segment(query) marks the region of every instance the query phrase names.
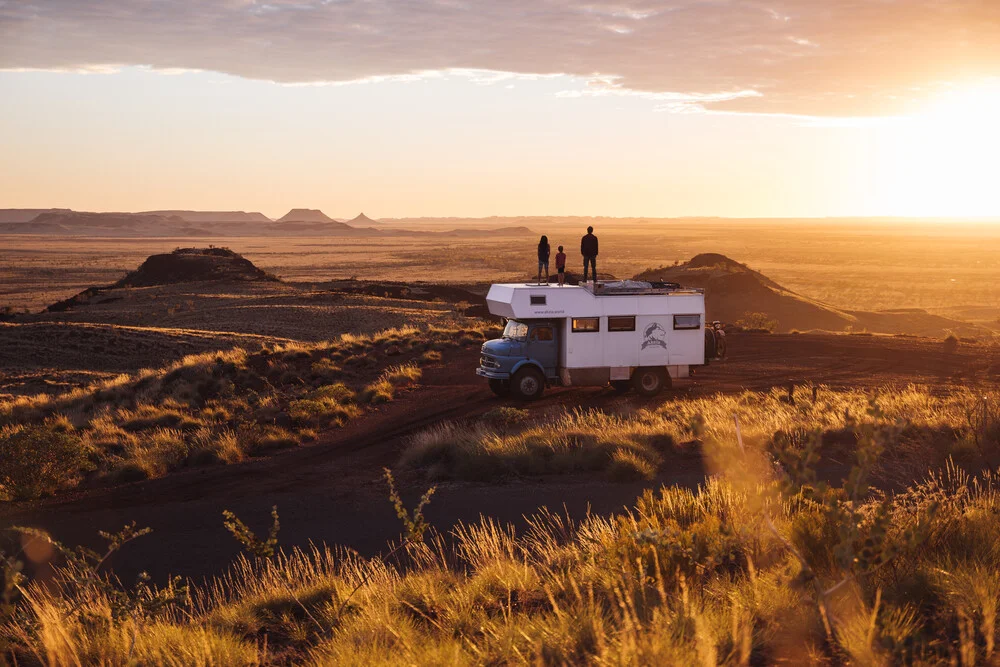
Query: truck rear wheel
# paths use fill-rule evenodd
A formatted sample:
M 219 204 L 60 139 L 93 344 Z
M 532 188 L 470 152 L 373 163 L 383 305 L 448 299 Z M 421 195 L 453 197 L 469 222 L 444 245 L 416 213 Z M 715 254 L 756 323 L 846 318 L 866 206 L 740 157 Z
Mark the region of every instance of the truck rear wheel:
M 491 390 L 494 394 L 500 397 L 507 397 L 510 393 L 510 380 L 494 379 L 489 379 L 488 383 Z
M 638 368 L 634 373 L 632 379 L 633 385 L 637 392 L 643 396 L 649 397 L 657 395 L 664 387 L 669 386 L 669 377 L 664 368 L 656 367 Z
M 544 378 L 541 372 L 536 368 L 532 366 L 527 366 L 516 372 L 512 379 L 510 389 L 512 394 L 517 398 L 523 400 L 534 400 L 540 397 L 544 390 Z

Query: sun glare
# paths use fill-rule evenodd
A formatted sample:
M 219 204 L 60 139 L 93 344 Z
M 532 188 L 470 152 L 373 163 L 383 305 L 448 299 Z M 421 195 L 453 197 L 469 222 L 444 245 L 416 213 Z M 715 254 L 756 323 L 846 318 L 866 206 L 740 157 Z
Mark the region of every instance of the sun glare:
M 923 112 L 901 120 L 897 128 L 891 131 L 879 186 L 883 208 L 896 214 L 918 216 L 955 216 L 968 217 L 1000 215 L 1000 185 L 997 178 L 1000 164 L 1000 80 L 989 83 L 954 89 L 930 103 Z

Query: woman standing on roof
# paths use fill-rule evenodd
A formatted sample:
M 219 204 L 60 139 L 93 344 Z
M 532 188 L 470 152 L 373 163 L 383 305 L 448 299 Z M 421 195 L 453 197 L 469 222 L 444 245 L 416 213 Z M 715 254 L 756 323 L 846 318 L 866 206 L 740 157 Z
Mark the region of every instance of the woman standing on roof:
M 543 267 L 545 274 L 545 282 L 548 283 L 549 277 L 549 268 L 550 246 L 546 235 L 542 235 L 537 248 L 538 262 L 538 278 L 537 282 L 541 285 L 542 279 L 541 279 Z

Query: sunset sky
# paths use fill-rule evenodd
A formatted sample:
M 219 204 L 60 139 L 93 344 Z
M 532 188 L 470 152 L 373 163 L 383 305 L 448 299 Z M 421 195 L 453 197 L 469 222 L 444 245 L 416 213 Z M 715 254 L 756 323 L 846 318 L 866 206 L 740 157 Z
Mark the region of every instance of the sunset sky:
M 293 206 L 320 208 L 332 216 L 474 216 L 527 214 L 645 216 L 717 215 L 738 217 L 875 215 L 1000 216 L 1000 2 L 993 0 L 639 0 L 630 3 L 559 0 L 32 0 L 0 0 L 0 207 L 69 207 L 80 210 L 243 209 L 279 216 Z

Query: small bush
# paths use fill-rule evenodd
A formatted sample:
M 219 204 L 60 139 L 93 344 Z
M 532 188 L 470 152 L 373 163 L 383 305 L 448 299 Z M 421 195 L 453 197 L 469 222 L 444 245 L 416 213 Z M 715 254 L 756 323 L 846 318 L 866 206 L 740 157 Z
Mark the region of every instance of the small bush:
M 386 380 L 395 386 L 401 386 L 409 383 L 418 381 L 422 376 L 422 372 L 420 368 L 413 364 L 405 364 L 403 365 L 395 366 L 388 368 L 381 378 Z
M 614 481 L 652 480 L 656 474 L 656 466 L 648 460 L 633 451 L 620 449 L 613 453 L 608 469 L 608 475 Z
M 19 500 L 37 498 L 74 485 L 78 482 L 82 471 L 88 463 L 79 437 L 74 433 L 66 431 L 59 422 L 37 425 L 22 425 L 5 427 L 0 432 L 0 488 L 10 498 Z
M 956 352 L 958 348 L 959 344 L 959 339 L 953 334 L 949 334 L 943 341 L 942 345 L 945 352 L 950 354 Z
M 326 385 L 310 393 L 304 398 L 292 401 L 289 406 L 289 414 L 294 421 L 302 425 L 310 425 L 323 426 L 331 425 L 342 426 L 360 414 L 360 410 L 354 403 L 356 396 L 353 390 L 341 383 Z
M 230 464 L 239 462 L 244 459 L 244 450 L 235 432 L 229 429 L 219 432 L 215 432 L 210 429 L 201 429 L 194 437 L 188 461 L 193 465 L 202 465 L 220 463 Z
M 270 426 L 263 429 L 261 433 L 249 445 L 248 450 L 255 454 L 276 450 L 295 447 L 299 445 L 299 441 L 291 431 L 280 427 Z
M 778 321 L 770 317 L 767 313 L 759 312 L 745 312 L 742 318 L 736 320 L 735 325 L 740 328 L 746 330 L 751 330 L 773 332 L 778 328 Z
M 377 404 L 389 402 L 393 400 L 395 392 L 395 388 L 393 384 L 386 379 L 382 378 L 371 384 L 365 387 L 360 396 L 364 402 L 371 404 Z
M 442 361 L 442 356 L 441 352 L 434 350 L 428 350 L 421 355 L 420 360 L 425 363 L 434 363 Z

